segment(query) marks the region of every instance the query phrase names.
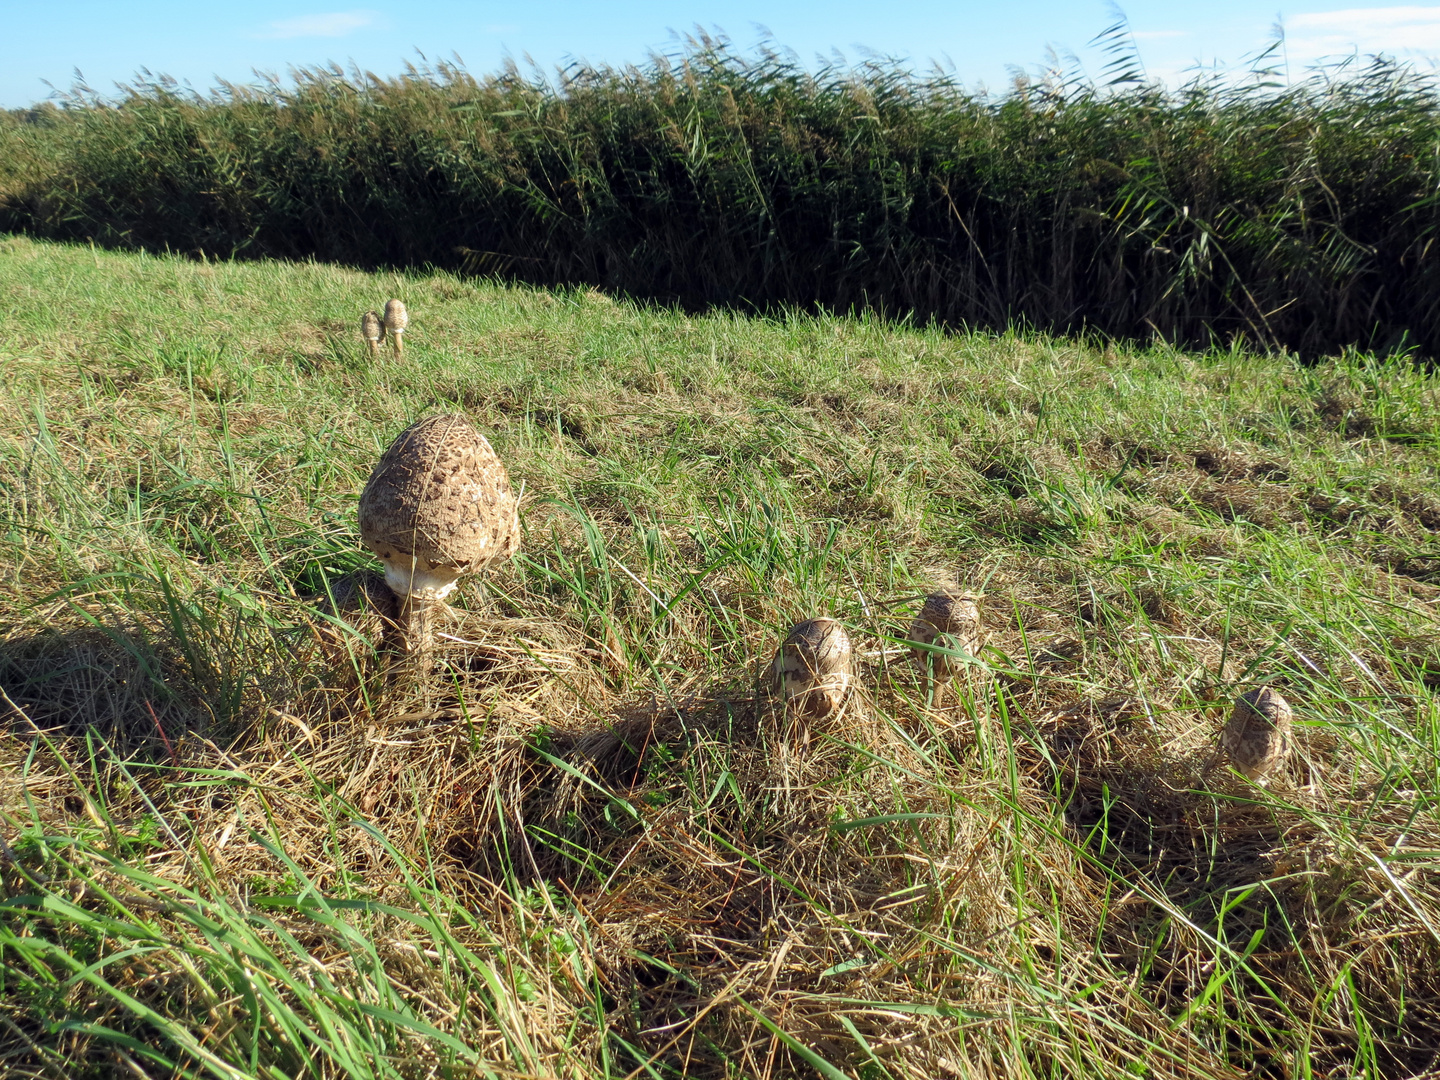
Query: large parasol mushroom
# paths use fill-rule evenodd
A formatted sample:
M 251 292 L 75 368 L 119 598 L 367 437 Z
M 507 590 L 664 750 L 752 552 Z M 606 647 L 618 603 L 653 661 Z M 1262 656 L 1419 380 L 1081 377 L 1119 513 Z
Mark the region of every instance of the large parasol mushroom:
M 415 656 L 418 671 L 427 673 L 433 651 L 433 617 L 443 608 L 462 575 L 482 572 L 495 559 L 508 557 L 518 549 L 519 525 L 516 502 L 505 468 L 489 444 L 461 414 L 430 416 L 411 425 L 396 438 L 373 471 L 360 498 L 359 517 L 362 541 L 383 560 L 387 584 L 400 600 L 399 627 L 404 649 Z

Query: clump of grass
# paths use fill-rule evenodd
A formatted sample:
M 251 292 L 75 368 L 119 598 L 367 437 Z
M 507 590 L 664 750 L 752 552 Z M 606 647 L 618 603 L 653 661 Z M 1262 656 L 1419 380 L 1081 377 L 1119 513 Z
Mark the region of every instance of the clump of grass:
M 9 239 L 0 247 L 0 294 L 26 297 L 0 350 L 0 546 L 0 762 L 0 1054 L 29 1075 L 358 1076 L 1062 1076 L 1423 1075 L 1432 1065 L 1440 949 L 1440 770 L 1436 377 L 1421 368 L 1353 353 L 1310 368 L 1283 356 L 919 329 L 868 317 L 692 315 L 574 291 L 483 285 L 445 273 L 371 275 L 317 263 L 207 262 Z M 459 605 L 436 635 L 436 687 L 423 701 L 383 695 L 385 603 L 359 544 L 355 505 L 371 466 L 397 429 L 424 412 L 463 410 L 525 486 L 521 555 L 492 575 L 488 605 Z M 797 741 L 776 720 L 767 669 L 785 628 L 820 610 L 839 620 L 854 647 L 856 691 L 840 716 Z M 985 637 L 972 678 L 936 702 L 910 656 L 910 626 L 938 581 L 983 586 Z M 1263 683 L 1293 705 L 1293 754 L 1261 787 L 1213 762 L 1235 696 Z M 356 297 L 399 292 L 425 307 L 428 331 L 405 365 L 376 369 L 353 330 Z
M 693 306 L 858 308 L 995 330 L 1014 324 L 1207 346 L 1237 337 L 1315 357 L 1353 345 L 1383 351 L 1440 350 L 1429 238 L 1435 227 L 1437 97 L 1430 77 L 1379 59 L 1279 82 L 1263 64 L 1247 82 L 1197 78 L 1173 93 L 1147 83 L 1130 56 L 1101 85 L 1064 71 L 993 97 L 967 92 L 960 75 L 918 75 L 882 61 L 810 72 L 774 48 L 746 56 L 709 38 L 641 68 L 570 68 L 551 79 L 510 69 L 481 78 L 446 63 L 390 81 L 334 68 L 299 72 L 292 84 L 222 85 L 204 96 L 146 77 L 108 101 L 79 86 L 65 106 L 10 113 L 0 124 L 0 227 L 124 247 L 241 256 L 312 257 L 368 266 L 434 265 L 543 283 L 587 284 Z

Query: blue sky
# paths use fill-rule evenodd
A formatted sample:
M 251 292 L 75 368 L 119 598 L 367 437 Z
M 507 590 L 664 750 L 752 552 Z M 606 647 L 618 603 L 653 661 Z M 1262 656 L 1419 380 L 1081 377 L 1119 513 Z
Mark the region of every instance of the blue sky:
M 674 50 L 677 32 L 720 28 L 740 47 L 752 46 L 766 29 L 779 44 L 795 49 L 807 63 L 838 48 L 851 62 L 871 51 L 906 58 L 917 67 L 948 60 L 963 81 L 1003 91 L 1014 68 L 1036 70 L 1051 51 L 1075 54 L 1094 72 L 1103 61 L 1086 43 L 1115 19 L 1107 0 L 891 0 L 642 0 L 621 5 L 563 0 L 500 3 L 489 0 L 435 0 L 422 4 L 391 0 L 300 0 L 230 4 L 171 0 L 0 0 L 0 24 L 7 27 L 8 48 L 0 72 L 0 107 L 24 106 L 48 96 L 45 80 L 66 88 L 78 66 L 91 86 L 105 92 L 143 67 L 206 88 L 217 77 L 246 82 L 255 68 L 283 75 L 290 66 L 339 61 L 384 75 L 398 73 L 418 50 L 435 60 L 457 53 L 476 74 L 496 69 L 505 56 L 530 57 L 547 68 L 573 58 L 612 63 L 642 61 L 651 50 Z M 1196 63 L 1235 66 L 1270 42 L 1278 18 L 1285 25 L 1288 59 L 1294 72 L 1323 55 L 1384 51 L 1424 63 L 1440 53 L 1440 7 L 1369 5 L 1318 0 L 1171 2 L 1147 0 L 1123 4 L 1150 73 L 1172 81 Z

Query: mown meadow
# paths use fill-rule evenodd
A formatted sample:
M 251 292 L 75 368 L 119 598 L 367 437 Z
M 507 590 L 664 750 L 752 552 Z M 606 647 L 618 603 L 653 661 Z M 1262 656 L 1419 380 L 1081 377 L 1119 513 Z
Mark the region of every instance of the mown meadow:
M 0 229 L 116 247 L 215 256 L 310 258 L 372 268 L 433 266 L 542 284 L 588 285 L 700 309 L 870 311 L 1000 332 L 1013 325 L 1208 348 L 1238 339 L 1315 359 L 1354 345 L 1369 351 L 1440 353 L 1440 285 L 1434 241 L 1440 218 L 1440 113 L 1432 77 L 1379 59 L 1311 72 L 1286 71 L 1278 52 L 1259 59 L 1250 78 L 1200 76 L 1173 92 L 1151 83 L 1122 23 L 1100 36 L 1112 62 L 1093 78 L 1062 69 L 994 95 L 967 88 L 957 74 L 918 74 L 881 60 L 814 71 L 776 48 L 745 54 L 709 38 L 636 69 L 573 67 L 553 76 L 511 69 L 482 77 L 445 63 L 390 79 L 333 68 L 198 93 L 151 75 L 108 95 L 80 86 L 61 103 L 0 114 Z
M 1429 369 L 1355 353 L 1308 366 L 1287 355 L 921 328 L 868 316 L 693 314 L 576 288 L 545 289 L 430 272 L 367 272 L 315 262 L 209 261 L 11 238 L 0 242 L 0 494 L 0 985 L 0 1060 L 14 1077 L 1236 1077 L 1420 1077 L 1440 1065 L 1440 634 L 1438 382 Z M 430 701 L 387 691 L 379 621 L 331 600 L 370 559 L 359 546 L 355 500 L 380 452 L 406 423 L 430 411 L 463 411 L 490 438 L 523 494 L 521 554 L 456 596 Z M 778 714 L 763 672 L 788 625 L 816 613 L 842 619 L 859 651 L 859 691 L 838 720 L 803 730 Z M 984 660 L 950 697 L 931 701 L 902 641 L 923 594 L 957 582 L 983 593 Z M 1295 705 L 1298 748 L 1282 775 L 1255 786 L 1216 759 L 1216 738 L 1236 693 L 1264 682 Z M 368 359 L 357 319 L 393 295 L 411 308 L 405 360 Z

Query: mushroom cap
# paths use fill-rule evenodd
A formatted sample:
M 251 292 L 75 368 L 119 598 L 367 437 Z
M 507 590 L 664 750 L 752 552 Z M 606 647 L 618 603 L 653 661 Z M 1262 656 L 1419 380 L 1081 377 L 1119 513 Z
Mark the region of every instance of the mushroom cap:
M 831 618 L 821 617 L 804 621 L 792 627 L 775 656 L 772 666 L 772 675 L 782 692 L 787 705 L 804 715 L 822 717 L 839 710 L 853 680 L 853 648 L 843 625 Z
M 370 341 L 378 341 L 383 335 L 383 325 L 380 316 L 373 311 L 366 311 L 362 317 L 361 324 L 363 337 Z
M 493 560 L 511 555 L 518 549 L 519 527 L 516 500 L 505 468 L 486 439 L 477 432 L 462 414 L 443 414 L 420 419 L 397 436 L 371 474 L 359 501 L 361 540 L 387 564 L 387 581 L 404 596 L 415 590 L 412 585 L 435 589 L 441 599 L 460 575 L 481 571 Z M 435 575 L 439 584 L 429 585 L 427 575 Z
M 1221 737 L 1221 747 L 1236 770 L 1252 780 L 1261 778 L 1282 765 L 1290 750 L 1293 715 L 1290 705 L 1277 691 L 1267 686 L 1249 691 L 1239 697 Z
M 393 333 L 403 333 L 408 325 L 408 313 L 403 302 L 397 299 L 391 299 L 386 302 L 384 309 L 384 324 L 387 330 Z
M 979 651 L 981 619 L 976 597 L 971 593 L 942 591 L 927 595 L 920 613 L 912 622 L 909 633 L 910 640 L 927 645 L 937 645 L 963 651 L 973 656 Z M 956 658 L 918 648 L 911 651 L 922 671 L 933 668 L 934 677 L 942 680 L 951 678 L 967 665 Z

